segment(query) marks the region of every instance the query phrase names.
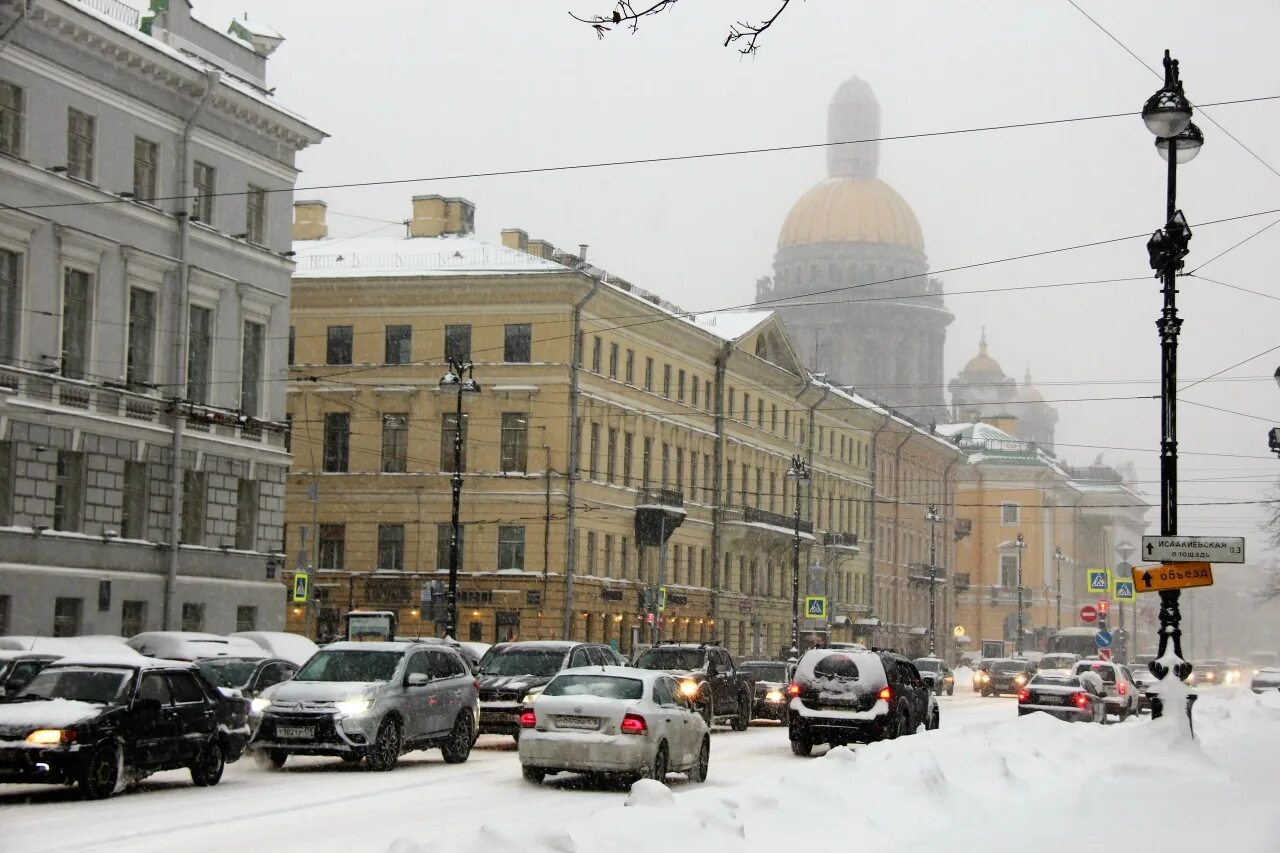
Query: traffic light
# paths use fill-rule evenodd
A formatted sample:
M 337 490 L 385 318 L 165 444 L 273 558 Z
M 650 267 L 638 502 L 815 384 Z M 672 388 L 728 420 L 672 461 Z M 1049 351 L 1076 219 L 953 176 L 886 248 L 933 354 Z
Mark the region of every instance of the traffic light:
M 1109 607 L 1110 603 L 1108 599 L 1100 599 L 1097 603 L 1097 609 L 1099 616 L 1099 628 L 1102 630 L 1109 630 Z

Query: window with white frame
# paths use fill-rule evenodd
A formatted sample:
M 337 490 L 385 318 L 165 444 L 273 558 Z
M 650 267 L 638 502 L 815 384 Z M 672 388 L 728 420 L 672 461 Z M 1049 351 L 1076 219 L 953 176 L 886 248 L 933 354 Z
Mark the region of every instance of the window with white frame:
M 67 267 L 64 271 L 61 356 L 60 373 L 66 378 L 83 379 L 88 367 L 90 325 L 91 321 L 92 275 L 84 270 Z
M 156 324 L 156 294 L 144 288 L 132 287 L 129 294 L 128 346 L 126 364 L 126 382 L 133 389 L 150 386 L 153 378 Z
M 10 81 L 0 80 L 0 152 L 16 157 L 21 157 L 24 123 L 24 109 L 25 93 L 23 89 Z
M 0 250 L 0 362 L 13 363 L 18 358 L 21 323 L 22 297 L 22 255 L 12 251 Z
M 1017 587 L 1017 571 L 1018 559 L 1017 555 L 1000 555 L 1001 586 L 1012 589 Z
M 404 473 L 407 469 L 408 413 L 382 413 L 381 471 L 389 473 Z
M 252 243 L 265 244 L 266 240 L 266 223 L 267 191 L 263 188 L 249 184 L 246 191 L 246 239 Z
M 376 569 L 382 571 L 404 571 L 404 541 L 405 529 L 403 524 L 378 524 L 377 562 Z
M 511 569 L 524 571 L 525 566 L 525 527 L 521 525 L 501 525 L 498 529 L 498 570 Z
M 84 501 L 84 459 L 81 453 L 69 451 L 57 451 L 57 459 L 52 526 L 57 531 L 80 531 L 82 522 Z
M 94 172 L 96 121 L 95 117 L 69 107 L 67 129 L 67 174 L 71 177 L 92 182 L 94 177 Z
M 187 397 L 192 403 L 206 404 L 210 403 L 210 395 L 213 347 L 213 309 L 193 304 L 189 311 L 187 382 Z
M 153 202 L 158 194 L 159 154 L 159 144 L 140 137 L 135 137 L 134 144 L 133 185 L 134 198 L 139 201 Z
M 262 416 L 261 403 L 263 363 L 263 355 L 265 328 L 260 322 L 246 321 L 243 326 L 242 372 L 241 383 L 241 411 L 250 416 Z
M 501 425 L 501 444 L 500 463 L 502 472 L 525 473 L 527 468 L 528 423 L 529 417 L 527 413 L 503 413 Z
M 216 171 L 214 167 L 208 164 L 196 161 L 193 170 L 193 183 L 194 195 L 191 216 L 195 220 L 212 226 L 214 198 L 216 193 Z
M 1001 521 L 1002 525 L 1015 525 L 1019 523 L 1019 504 L 1008 502 L 1001 503 Z

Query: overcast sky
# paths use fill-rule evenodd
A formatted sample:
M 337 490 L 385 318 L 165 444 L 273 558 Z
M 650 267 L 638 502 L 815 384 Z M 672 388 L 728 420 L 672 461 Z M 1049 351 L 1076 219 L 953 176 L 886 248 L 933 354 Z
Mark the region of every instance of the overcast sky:
M 1137 111 L 1161 81 L 1065 0 L 970 3 L 815 0 L 793 3 L 749 59 L 720 46 L 734 15 L 757 19 L 773 13 L 775 0 L 681 0 L 672 11 L 600 40 L 566 13 L 609 12 L 608 0 L 378 0 L 369 4 L 326 0 L 195 0 L 197 15 L 221 25 L 245 10 L 287 37 L 267 72 L 280 100 L 333 137 L 301 155 L 300 196 L 328 200 L 332 235 L 354 235 L 378 226 L 340 213 L 396 220 L 408 218 L 413 193 L 459 194 L 476 202 L 478 234 L 496 240 L 501 228 L 516 227 L 568 249 L 587 242 L 592 262 L 694 311 L 750 302 L 757 277 L 770 274 L 778 231 L 793 201 L 826 174 L 821 149 L 511 177 L 433 181 L 363 189 L 306 191 L 321 184 L 435 176 L 824 141 L 827 103 L 839 83 L 856 74 L 871 83 L 882 105 L 882 133 L 892 135 Z M 1133 461 L 1153 504 L 1158 498 L 1159 288 L 1154 280 L 963 296 L 962 291 L 1150 275 L 1143 239 L 941 275 L 955 319 L 947 334 L 947 379 L 975 353 L 981 326 L 1003 371 L 1020 379 L 1027 365 L 1047 400 L 1059 400 L 1058 453 L 1072 464 Z M 1165 166 L 1137 115 L 1123 118 L 883 143 L 880 174 L 912 205 L 922 225 L 931 269 L 936 270 L 1152 231 L 1164 220 Z M 1191 504 L 1264 499 L 1280 462 L 1267 452 L 1266 431 L 1280 416 L 1280 391 L 1270 378 L 1280 360 L 1280 348 L 1188 391 L 1180 408 L 1182 533 L 1247 535 L 1249 557 L 1262 557 L 1261 506 Z M 1187 93 L 1197 104 L 1280 94 L 1274 54 L 1280 3 L 1076 1 L 1153 69 L 1168 46 L 1181 61 Z M 1182 280 L 1180 374 L 1185 384 L 1279 345 L 1280 289 L 1263 263 L 1280 249 L 1279 225 L 1206 267 L 1202 274 L 1258 295 L 1196 279 Z M 1201 115 L 1206 144 L 1200 157 L 1180 171 L 1179 202 L 1195 230 L 1188 270 L 1279 218 L 1280 214 L 1197 228 L 1196 223 L 1280 208 L 1280 178 Z M 1280 100 L 1204 110 L 1264 161 L 1280 170 Z

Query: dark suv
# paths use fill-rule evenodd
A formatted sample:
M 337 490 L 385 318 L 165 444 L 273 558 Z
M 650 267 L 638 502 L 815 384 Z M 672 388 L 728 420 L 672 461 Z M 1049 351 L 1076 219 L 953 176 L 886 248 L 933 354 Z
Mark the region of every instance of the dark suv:
M 990 661 L 989 677 L 980 690 L 983 697 L 1005 694 L 1017 694 L 1037 672 L 1036 664 L 1028 660 L 1019 658 L 1001 658 Z
M 498 644 L 489 649 L 480 662 L 479 680 L 480 690 L 480 733 L 504 734 L 519 738 L 520 730 L 519 716 L 526 702 L 541 691 L 563 669 L 586 666 L 615 666 L 626 664 L 609 646 L 568 641 L 520 641 Z
M 727 717 L 735 731 L 746 731 L 752 716 L 754 688 L 753 678 L 746 672 L 737 668 L 730 653 L 717 645 L 669 643 L 664 642 L 643 651 L 635 662 L 636 668 L 667 671 L 677 676 L 678 688 L 683 695 L 693 701 L 709 726 Z
M 825 743 L 833 745 L 889 739 L 914 733 L 921 724 L 928 729 L 937 729 L 941 717 L 932 690 L 909 659 L 889 651 L 860 651 L 816 648 L 802 655 L 787 689 L 790 700 L 788 723 L 792 750 L 795 755 L 808 756 L 815 744 Z

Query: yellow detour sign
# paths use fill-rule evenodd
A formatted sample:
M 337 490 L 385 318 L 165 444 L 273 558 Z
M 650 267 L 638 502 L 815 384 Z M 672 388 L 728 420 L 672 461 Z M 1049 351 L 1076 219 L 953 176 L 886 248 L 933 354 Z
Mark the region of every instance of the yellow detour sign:
M 1213 580 L 1211 564 L 1207 562 L 1184 562 L 1147 566 L 1135 566 L 1132 570 L 1135 591 L 1139 593 L 1213 585 Z
M 309 574 L 300 572 L 295 575 L 293 579 L 293 588 L 292 601 L 295 603 L 304 603 L 308 600 L 309 580 Z

